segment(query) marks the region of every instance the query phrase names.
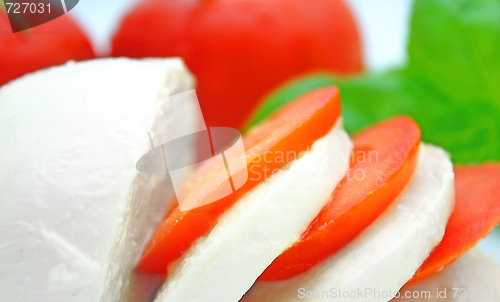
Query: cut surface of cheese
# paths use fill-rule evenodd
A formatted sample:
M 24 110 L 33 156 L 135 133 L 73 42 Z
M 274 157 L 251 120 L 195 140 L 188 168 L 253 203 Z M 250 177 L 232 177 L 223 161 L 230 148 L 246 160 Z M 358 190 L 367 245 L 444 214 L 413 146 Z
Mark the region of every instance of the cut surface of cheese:
M 442 149 L 421 143 L 417 167 L 412 178 L 403 191 L 393 203 L 373 224 L 335 255 L 303 274 L 288 280 L 276 282 L 257 282 L 243 298 L 243 302 L 269 302 L 302 301 L 307 297 L 307 301 L 355 301 L 388 302 L 412 276 L 443 237 L 446 224 L 454 205 L 454 176 L 450 159 Z
M 180 59 L 133 60 L 122 58 L 117 59 L 102 59 L 78 63 L 73 62 L 27 75 L 2 87 L 0 95 L 0 300 L 12 302 L 21 301 L 127 301 L 131 287 L 131 273 L 136 262 L 156 225 L 161 219 L 173 196 L 173 189 L 168 176 L 141 174 L 136 171 L 136 161 L 151 148 L 148 131 L 162 134 L 161 140 L 179 135 L 179 129 L 195 132 L 199 119 L 189 104 L 171 104 L 169 95 L 192 89 L 193 79 Z M 162 143 L 159 136 L 152 139 L 155 144 Z
M 247 193 L 231 208 L 223 214 L 214 228 L 208 235 L 198 241 L 187 253 L 174 270 L 157 297 L 155 301 L 216 302 L 238 301 L 270 263 L 282 252 L 298 239 L 325 204 L 335 188 L 347 171 L 353 146 L 351 141 L 339 121 L 326 136 L 316 141 L 310 149 Z
M 436 272 L 421 280 L 413 284 L 407 285 L 401 288 L 397 297 L 390 301 L 394 302 L 402 300 L 412 302 L 422 301 L 431 302 L 457 302 L 461 301 L 468 302 L 500 302 L 500 268 L 497 263 L 478 248 L 474 248 L 463 255 L 455 262 L 447 266 L 441 272 Z

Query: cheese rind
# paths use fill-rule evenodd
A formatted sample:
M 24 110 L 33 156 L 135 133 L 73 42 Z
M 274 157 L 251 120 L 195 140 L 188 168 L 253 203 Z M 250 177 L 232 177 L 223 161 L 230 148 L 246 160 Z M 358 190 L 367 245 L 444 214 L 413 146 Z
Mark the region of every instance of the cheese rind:
M 184 107 L 182 119 L 173 114 L 167 96 L 193 88 L 193 79 L 180 59 L 152 60 L 133 60 L 121 58 L 96 60 L 78 63 L 71 63 L 30 74 L 0 88 L 0 289 L 2 301 L 126 301 L 132 267 L 171 199 L 173 192 L 167 176 L 139 174 L 135 168 L 136 161 L 150 148 L 147 132 L 162 130 L 172 136 L 176 128 L 162 129 L 155 128 L 161 118 L 175 122 L 177 127 L 196 129 L 197 117 Z
M 417 167 L 412 178 L 403 191 L 388 209 L 370 226 L 350 243 L 334 255 L 305 273 L 288 280 L 276 282 L 257 282 L 241 301 L 253 301 L 278 302 L 301 301 L 305 298 L 309 301 L 355 301 L 386 302 L 390 300 L 422 264 L 432 250 L 442 239 L 446 225 L 454 205 L 454 177 L 452 164 L 448 156 L 442 149 L 421 143 Z M 366 295 L 366 289 L 371 290 L 371 294 Z
M 316 141 L 310 150 L 284 167 L 270 178 L 265 180 L 245 195 L 221 217 L 212 231 L 193 246 L 175 270 L 157 297 L 155 301 L 215 302 L 238 301 L 270 263 L 281 253 L 296 241 L 328 201 L 333 191 L 348 169 L 353 144 L 339 121 L 336 126 L 324 137 Z

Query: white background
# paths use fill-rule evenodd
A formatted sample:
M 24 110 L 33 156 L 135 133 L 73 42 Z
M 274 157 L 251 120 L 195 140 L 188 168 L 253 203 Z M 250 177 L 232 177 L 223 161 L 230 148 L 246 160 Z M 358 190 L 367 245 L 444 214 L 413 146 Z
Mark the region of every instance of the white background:
M 350 6 L 360 27 L 364 48 L 364 57 L 367 68 L 371 71 L 379 72 L 385 69 L 404 64 L 407 58 L 406 51 L 407 38 L 413 0 L 346 0 Z M 78 4 L 70 13 L 80 24 L 89 36 L 97 53 L 105 56 L 109 50 L 109 42 L 122 16 L 141 0 L 81 0 Z M 493 233 L 478 245 L 496 259 L 500 265 L 500 231 L 498 227 Z

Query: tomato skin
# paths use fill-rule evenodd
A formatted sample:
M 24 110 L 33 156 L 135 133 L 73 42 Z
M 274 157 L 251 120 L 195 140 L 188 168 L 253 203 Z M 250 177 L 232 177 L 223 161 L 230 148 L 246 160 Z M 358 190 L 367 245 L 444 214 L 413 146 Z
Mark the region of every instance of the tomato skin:
M 198 80 L 197 92 L 207 125 L 231 127 L 239 129 L 262 97 L 285 79 L 315 70 L 328 70 L 344 75 L 362 72 L 362 55 L 360 37 L 353 17 L 343 0 L 270 0 L 262 1 L 244 0 L 226 1 L 222 0 L 200 1 L 161 0 L 142 2 L 125 17 L 112 42 L 112 55 L 134 57 L 160 57 L 181 56 Z
M 285 165 L 290 158 L 286 157 L 281 160 L 275 160 L 283 152 L 293 152 L 297 154 L 306 150 L 318 139 L 326 135 L 335 124 L 340 115 L 340 104 L 338 88 L 330 87 L 307 94 L 284 108 L 266 122 L 246 135 L 243 140 L 248 158 L 247 167 L 249 174 L 247 182 L 234 193 L 214 202 L 189 211 L 183 212 L 177 207 L 160 225 L 146 249 L 144 254 L 137 267 L 137 271 L 165 274 L 169 265 L 185 253 L 188 248 L 199 238 L 205 235 L 217 222 L 218 218 L 244 194 L 271 175 L 267 171 L 274 171 Z M 208 193 L 210 188 L 215 189 L 224 179 L 217 177 L 224 174 L 227 179 L 226 172 L 216 174 L 201 184 L 195 184 L 191 190 L 198 196 L 203 196 L 207 194 L 199 194 L 199 190 L 204 190 L 204 193 Z
M 418 150 L 421 134 L 418 125 L 408 117 L 399 117 L 371 127 L 353 137 L 354 147 L 353 159 L 350 169 L 350 180 L 347 176 L 332 194 L 332 199 L 311 224 L 300 240 L 275 259 L 258 279 L 262 281 L 274 281 L 287 279 L 299 275 L 333 254 L 353 239 L 376 219 L 396 198 L 403 189 L 411 177 L 416 167 Z M 365 171 L 365 177 L 355 177 L 352 172 L 358 170 Z
M 482 239 L 488 235 L 500 222 L 500 164 L 494 163 L 474 166 L 459 166 L 455 168 L 455 187 L 456 201 L 455 208 L 448 222 L 443 239 L 439 245 L 432 251 L 430 255 L 424 263 L 417 271 L 413 277 L 407 284 L 412 284 L 439 270 L 445 266 L 453 262 L 464 253 L 474 246 Z
M 0 10 L 0 53 L 0 86 L 25 74 L 48 67 L 65 63 L 69 60 L 83 60 L 95 58 L 93 50 L 87 38 L 69 16 L 65 15 L 41 25 L 18 33 L 12 33 L 10 24 L 6 13 Z

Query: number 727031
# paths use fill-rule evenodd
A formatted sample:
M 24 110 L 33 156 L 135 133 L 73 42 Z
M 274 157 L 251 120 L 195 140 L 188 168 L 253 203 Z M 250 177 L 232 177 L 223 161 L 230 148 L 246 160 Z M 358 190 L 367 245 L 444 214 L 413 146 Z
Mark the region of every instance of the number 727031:
M 468 295 L 470 298 L 475 297 L 481 298 L 482 297 L 487 298 L 492 297 L 496 297 L 496 287 L 495 289 L 491 289 L 469 288 L 453 288 L 451 289 L 455 292 L 453 294 L 453 298 L 466 298 Z
M 29 13 L 46 13 L 44 12 L 50 13 L 51 7 L 50 8 L 50 3 L 5 3 L 7 13 L 16 13 L 14 14 L 21 13 L 25 14 L 28 10 Z

